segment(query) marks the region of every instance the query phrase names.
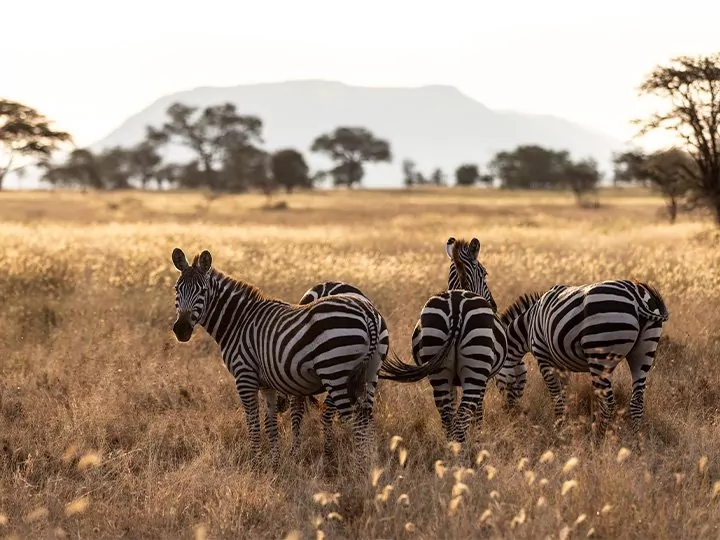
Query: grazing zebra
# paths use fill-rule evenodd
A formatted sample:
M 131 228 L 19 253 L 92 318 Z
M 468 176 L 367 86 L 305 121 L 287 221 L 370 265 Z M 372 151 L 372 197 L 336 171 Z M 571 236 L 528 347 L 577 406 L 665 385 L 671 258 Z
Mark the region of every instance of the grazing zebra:
M 567 372 L 590 372 L 598 404 L 597 435 L 604 434 L 616 406 L 612 387 L 612 373 L 622 359 L 627 358 L 632 378 L 632 391 L 629 409 L 635 433 L 639 430 L 643 415 L 646 378 L 653 364 L 663 325 L 670 316 L 659 291 L 645 283 L 628 280 L 609 280 L 580 286 L 556 285 L 544 293 L 530 293 L 522 295 L 500 316 L 507 327 L 509 365 L 521 363 L 525 353 L 533 353 L 544 381 L 555 403 L 556 426 L 562 425 L 565 415 L 565 395 Z M 515 384 L 524 386 L 524 381 Z
M 466 440 L 467 429 L 473 418 L 480 426 L 483 419 L 483 402 L 488 380 L 497 374 L 504 363 L 507 345 L 504 327 L 495 313 L 497 308 L 486 282 L 487 273 L 477 259 L 480 251 L 479 241 L 475 238 L 468 242 L 450 237 L 447 242 L 446 251 L 451 261 L 448 280 L 449 290 L 433 296 L 425 304 L 412 334 L 412 356 L 417 365 L 423 365 L 439 354 L 447 358 L 442 368 L 431 371 L 428 377 L 433 388 L 433 397 L 447 438 L 462 443 Z M 458 409 L 454 411 L 455 393 L 458 386 L 462 388 L 462 397 Z
M 332 295 L 302 306 L 267 297 L 258 288 L 225 275 L 212 267 L 212 256 L 205 250 L 189 264 L 182 250 L 175 248 L 172 253 L 172 260 L 180 275 L 175 285 L 177 318 L 172 329 L 178 341 L 188 342 L 196 324 L 200 324 L 218 343 L 226 366 L 235 379 L 236 387 L 246 415 L 253 457 L 258 457 L 260 452 L 260 432 L 258 390 L 263 392 L 267 405 L 265 428 L 271 443 L 273 463 L 278 459 L 276 404 L 278 391 L 291 395 L 313 395 L 325 389 L 332 400 L 333 406 L 345 420 L 355 416 L 355 442 L 365 447 L 367 429 L 372 418 L 373 396 L 381 364 L 379 332 L 381 316 L 369 301 L 353 294 Z M 390 360 L 385 378 L 401 381 L 419 380 L 429 371 Z M 333 455 L 331 425 L 325 424 L 325 454 Z M 437 359 L 429 368 L 434 369 L 441 359 Z

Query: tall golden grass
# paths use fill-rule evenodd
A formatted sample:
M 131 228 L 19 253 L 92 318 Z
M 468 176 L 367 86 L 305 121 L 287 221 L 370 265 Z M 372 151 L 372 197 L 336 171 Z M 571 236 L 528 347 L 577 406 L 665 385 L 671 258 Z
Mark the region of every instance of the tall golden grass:
M 703 218 L 685 219 L 671 227 L 657 214 L 663 203 L 650 195 L 605 195 L 600 210 L 577 210 L 570 197 L 427 190 L 416 194 L 379 192 L 302 194 L 286 197 L 288 210 L 265 210 L 263 196 L 207 198 L 200 195 L 0 193 L 0 538 L 367 538 L 714 538 L 720 536 L 720 369 L 720 253 L 717 235 Z M 213 341 L 200 330 L 187 345 L 176 342 L 170 331 L 174 315 L 172 248 L 180 245 L 188 255 L 209 248 L 219 269 L 263 288 L 268 294 L 295 301 L 314 283 L 328 279 L 346 280 L 363 289 L 388 320 L 393 347 L 409 362 L 409 338 L 420 309 L 428 296 L 445 288 L 447 267 L 444 245 L 447 237 L 479 237 L 492 291 L 501 309 L 523 292 L 562 283 L 579 283 L 608 278 L 638 278 L 655 284 L 664 295 L 671 314 L 648 385 L 645 423 L 640 439 L 632 437 L 626 411 L 630 380 L 624 363 L 615 375 L 618 410 L 612 431 L 601 446 L 592 446 L 589 421 L 592 393 L 587 376 L 574 375 L 570 381 L 568 426 L 560 437 L 552 434 L 553 406 L 531 359 L 528 388 L 517 416 L 504 411 L 493 383 L 485 399 L 485 424 L 465 449 L 446 447 L 427 381 L 410 385 L 381 382 L 375 413 L 377 457 L 369 473 L 354 466 L 350 431 L 339 424 L 336 431 L 344 448 L 337 472 L 328 473 L 323 465 L 321 427 L 316 410 L 305 418 L 300 459 L 284 461 L 278 471 L 250 468 L 247 432 L 238 397 Z M 290 449 L 289 414 L 281 419 L 281 445 Z

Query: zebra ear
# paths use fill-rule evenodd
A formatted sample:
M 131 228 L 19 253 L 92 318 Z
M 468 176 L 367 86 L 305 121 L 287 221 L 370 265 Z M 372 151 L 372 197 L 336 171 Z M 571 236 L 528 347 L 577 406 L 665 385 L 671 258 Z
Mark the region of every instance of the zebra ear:
M 453 247 L 456 241 L 457 240 L 453 237 L 449 237 L 446 244 L 446 250 L 447 256 L 451 259 L 452 259 L 452 255 Z
M 172 260 L 176 268 L 181 272 L 188 268 L 189 264 L 186 257 L 184 253 L 181 249 L 176 247 L 172 253 Z
M 209 251 L 205 250 L 200 254 L 198 261 L 198 267 L 201 272 L 206 273 L 210 271 L 212 264 L 212 257 Z
M 470 242 L 469 246 L 475 258 L 479 258 L 478 257 L 480 253 L 480 244 L 479 240 L 475 237 L 474 236 Z

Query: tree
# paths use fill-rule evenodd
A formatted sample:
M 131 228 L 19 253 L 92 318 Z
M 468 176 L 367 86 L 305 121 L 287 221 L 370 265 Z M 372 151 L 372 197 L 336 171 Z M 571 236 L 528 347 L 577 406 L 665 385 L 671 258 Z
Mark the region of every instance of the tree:
M 720 228 L 720 52 L 711 55 L 694 57 L 682 56 L 671 59 L 668 65 L 659 65 L 646 77 L 639 89 L 641 94 L 658 97 L 665 101 L 666 107 L 645 120 L 636 120 L 635 123 L 641 126 L 639 136 L 655 130 L 662 129 L 671 131 L 682 141 L 696 165 L 698 174 L 693 183 L 693 190 L 708 203 L 714 212 L 716 223 Z
M 228 154 L 237 154 L 238 147 L 251 146 L 253 142 L 262 142 L 262 122 L 258 117 L 238 114 L 236 106 L 231 103 L 207 107 L 197 114 L 198 108 L 175 102 L 167 111 L 170 120 L 164 124 L 162 130 L 164 136 L 158 136 L 159 140 L 167 142 L 175 139 L 196 153 L 198 165 L 202 165 L 202 171 L 205 178 L 204 183 L 213 190 L 222 189 L 218 172 L 221 166 L 232 160 Z
M 431 183 L 437 186 L 444 186 L 446 183 L 445 176 L 443 172 L 440 168 L 436 168 L 431 175 L 430 180 Z
M 105 189 L 100 159 L 91 151 L 87 149 L 75 149 L 70 154 L 66 162 L 63 166 L 63 171 L 61 175 L 84 188 L 101 189 Z
M 516 189 L 556 189 L 564 186 L 566 177 L 565 171 L 570 162 L 568 151 L 557 151 L 534 145 L 522 145 L 511 151 L 503 151 L 496 154 L 488 166 L 493 176 L 499 179 L 503 188 Z
M 309 174 L 309 168 L 302 154 L 298 151 L 294 149 L 281 149 L 272 154 L 271 159 L 271 164 L 272 176 L 276 184 L 285 188 L 287 193 L 291 193 L 294 188 L 309 188 L 313 186 Z
M 455 172 L 456 185 L 461 186 L 473 186 L 480 179 L 480 175 L 478 166 L 474 164 L 463 164 L 458 167 Z
M 655 152 L 647 157 L 643 166 L 643 173 L 666 200 L 666 211 L 671 224 L 675 223 L 677 216 L 680 201 L 689 195 L 698 177 L 698 172 L 696 164 L 690 155 L 686 152 L 676 148 Z
M 416 163 L 409 159 L 404 159 L 402 165 L 403 175 L 403 179 L 405 186 L 409 188 L 413 186 L 416 182 Z
M 585 196 L 589 193 L 594 191 L 601 177 L 596 160 L 592 158 L 588 158 L 575 162 L 570 162 L 566 164 L 565 171 L 565 180 L 575 196 L 579 205 L 583 205 Z
M 139 182 L 142 188 L 146 189 L 150 181 L 155 179 L 160 187 L 161 183 L 157 178 L 162 162 L 162 158 L 159 152 L 159 147 L 167 141 L 167 135 L 163 132 L 148 126 L 146 129 L 146 139 L 127 150 L 127 155 L 128 165 L 130 169 L 130 176 Z
M 490 174 L 483 174 L 479 176 L 478 181 L 483 184 L 484 184 L 488 187 L 492 186 L 492 185 L 494 181 L 494 177 Z
M 0 148 L 7 155 L 0 164 L 0 190 L 7 174 L 11 171 L 18 171 L 20 167 L 12 168 L 14 160 L 20 156 L 35 158 L 44 161 L 50 158 L 53 152 L 58 150 L 62 143 L 73 141 L 68 133 L 53 129 L 49 120 L 35 109 L 20 103 L 0 98 Z
M 393 159 L 388 141 L 377 138 L 367 129 L 360 127 L 337 127 L 334 132 L 321 135 L 314 140 L 310 151 L 323 154 L 330 158 L 337 165 L 329 172 L 333 177 L 335 185 L 344 185 L 350 188 L 357 184 L 360 184 L 364 175 L 364 163 L 389 162 Z
M 639 150 L 613 153 L 613 183 L 616 187 L 621 183 L 638 183 L 644 185 L 648 182 L 644 174 L 643 168 L 645 163 L 646 156 Z

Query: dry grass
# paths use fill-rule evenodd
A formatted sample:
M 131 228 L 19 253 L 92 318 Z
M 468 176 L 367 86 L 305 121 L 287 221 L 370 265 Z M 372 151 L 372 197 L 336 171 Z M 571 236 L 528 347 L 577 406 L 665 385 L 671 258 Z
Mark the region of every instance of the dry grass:
M 291 196 L 288 211 L 265 211 L 263 197 L 231 197 L 212 200 L 193 194 L 0 194 L 0 328 L 0 537 L 155 538 L 433 538 L 502 537 L 531 538 L 706 538 L 720 535 L 720 455 L 719 402 L 720 253 L 717 236 L 706 222 L 686 220 L 669 227 L 656 216 L 661 202 L 649 196 L 604 196 L 600 210 L 577 210 L 568 195 L 534 196 L 428 190 L 417 194 L 370 192 L 350 196 L 341 193 Z M 189 344 L 177 344 L 170 330 L 174 314 L 170 251 L 178 244 L 188 255 L 208 247 L 219 269 L 258 285 L 270 294 L 295 301 L 312 284 L 325 279 L 347 280 L 365 290 L 388 320 L 394 347 L 408 360 L 410 331 L 427 296 L 445 287 L 445 239 L 478 235 L 492 288 L 501 309 L 522 292 L 555 284 L 624 277 L 647 279 L 662 290 L 671 313 L 656 366 L 650 376 L 645 429 L 637 445 L 630 435 L 626 408 L 630 381 L 624 364 L 616 375 L 619 414 L 614 431 L 601 448 L 593 448 L 589 438 L 590 386 L 586 376 L 573 376 L 569 392 L 569 426 L 563 438 L 552 436 L 552 406 L 532 361 L 522 415 L 512 416 L 502 410 L 494 384 L 487 394 L 484 430 L 474 435 L 472 453 L 456 455 L 445 447 L 427 381 L 414 385 L 381 384 L 376 410 L 378 454 L 375 475 L 356 470 L 347 451 L 337 474 L 327 475 L 322 465 L 322 439 L 318 413 L 312 412 L 305 423 L 301 460 L 285 462 L 277 473 L 250 470 L 246 428 L 234 386 L 210 338 L 200 330 Z M 289 449 L 289 416 L 281 420 L 283 448 Z M 349 447 L 350 433 L 339 424 L 337 434 Z

